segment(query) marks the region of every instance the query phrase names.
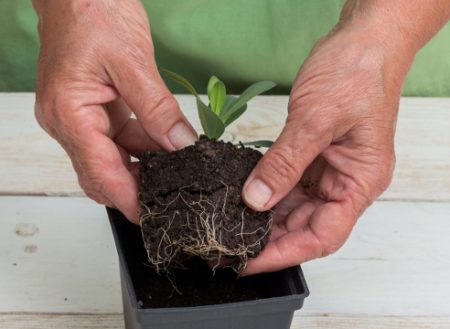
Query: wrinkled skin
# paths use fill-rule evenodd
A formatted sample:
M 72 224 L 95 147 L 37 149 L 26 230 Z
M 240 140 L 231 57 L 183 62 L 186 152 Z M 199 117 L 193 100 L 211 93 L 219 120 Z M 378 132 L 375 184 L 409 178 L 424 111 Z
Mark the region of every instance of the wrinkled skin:
M 145 11 L 138 0 L 116 1 L 61 1 L 33 2 L 38 9 L 41 45 L 36 96 L 36 117 L 41 126 L 62 145 L 70 157 L 77 173 L 80 185 L 89 197 L 100 203 L 118 208 L 131 220 L 137 223 L 139 207 L 137 196 L 137 183 L 133 176 L 135 171 L 130 161 L 130 155 L 136 156 L 145 151 L 162 147 L 171 151 L 195 142 L 196 133 L 181 112 L 176 101 L 162 81 L 155 64 L 149 25 Z M 137 119 L 130 118 L 133 111 Z
M 245 274 L 273 271 L 333 253 L 343 245 L 360 215 L 388 186 L 391 180 L 395 162 L 394 145 L 394 135 L 400 94 L 403 82 L 416 53 L 450 17 L 450 2 L 435 1 L 433 9 L 417 1 L 397 1 L 393 7 L 391 2 L 381 0 L 365 1 L 349 0 L 343 10 L 340 21 L 330 34 L 317 44 L 301 68 L 293 86 L 288 107 L 288 118 L 281 135 L 259 163 L 244 185 L 243 196 L 247 203 L 255 209 L 262 210 L 275 206 L 274 228 L 268 245 L 256 259 L 249 261 Z M 415 12 L 414 28 L 408 26 L 412 21 Z M 383 5 L 390 6 L 387 12 Z M 386 31 L 382 26 L 390 26 Z M 255 188 L 251 185 L 256 181 Z
M 262 176 L 269 186 L 280 186 L 273 198 L 280 198 L 281 202 L 275 208 L 274 226 L 271 241 L 259 258 L 250 262 L 247 269 L 248 274 L 263 269 L 269 271 L 333 253 L 345 242 L 360 214 L 390 185 L 395 160 L 393 143 L 401 83 L 395 76 L 385 76 L 383 50 L 360 44 L 356 46 L 350 35 L 339 32 L 327 38 L 317 45 L 301 69 L 293 87 L 289 104 L 289 113 L 285 129 L 275 145 L 269 151 L 251 176 Z M 269 170 L 278 174 L 266 174 Z M 287 197 L 281 199 L 287 193 Z
M 396 0 L 395 4 L 390 0 L 349 0 L 343 9 L 340 21 L 330 34 L 317 44 L 299 71 L 291 92 L 286 125 L 279 137 L 248 178 L 243 190 L 243 200 L 254 210 L 266 210 L 275 206 L 274 227 L 270 242 L 260 256 L 249 262 L 245 274 L 276 270 L 332 253 L 342 246 L 360 215 L 387 187 L 391 179 L 394 165 L 394 133 L 400 94 L 403 81 L 417 51 L 443 26 L 450 16 L 450 2 L 446 0 Z M 36 99 L 36 117 L 41 126 L 64 147 L 70 157 L 82 188 L 88 196 L 100 203 L 120 209 L 132 221 L 137 223 L 139 208 L 134 164 L 129 160 L 143 151 L 161 148 L 172 151 L 193 143 L 197 136 L 159 76 L 155 63 L 149 25 L 144 9 L 138 0 L 33 0 L 34 5 L 39 16 L 39 31 L 41 42 Z

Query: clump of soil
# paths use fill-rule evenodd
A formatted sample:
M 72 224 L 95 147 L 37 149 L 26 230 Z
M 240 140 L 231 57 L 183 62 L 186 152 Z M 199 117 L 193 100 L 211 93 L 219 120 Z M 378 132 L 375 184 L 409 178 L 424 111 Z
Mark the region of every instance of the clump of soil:
M 142 308 L 183 307 L 220 304 L 234 302 L 254 300 L 270 297 L 270 293 L 269 286 L 260 283 L 261 279 L 250 276 L 237 279 L 237 274 L 232 270 L 228 268 L 222 269 L 217 269 L 214 274 L 205 262 L 199 258 L 193 257 L 184 263 L 185 269 L 172 269 L 170 281 L 166 275 L 159 275 L 154 271 L 148 267 L 143 269 L 142 278 L 143 283 L 137 291 L 137 296 Z
M 174 152 L 145 152 L 140 160 L 140 180 L 141 226 L 144 244 L 150 262 L 158 273 L 168 271 L 172 268 L 183 268 L 183 263 L 195 255 L 211 263 L 214 269 L 225 264 L 239 273 L 244 269 L 249 257 L 256 257 L 267 243 L 272 221 L 272 211 L 254 212 L 242 202 L 241 193 L 244 182 L 262 155 L 257 150 L 209 139 L 203 136 L 196 144 Z

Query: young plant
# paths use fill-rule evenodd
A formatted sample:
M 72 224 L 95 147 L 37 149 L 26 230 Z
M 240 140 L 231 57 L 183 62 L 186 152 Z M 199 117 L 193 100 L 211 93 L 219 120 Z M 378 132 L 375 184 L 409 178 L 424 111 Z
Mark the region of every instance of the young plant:
M 191 83 L 186 79 L 178 74 L 165 69 L 161 70 L 170 78 L 181 85 L 196 97 L 197 108 L 200 121 L 203 129 L 206 136 L 212 139 L 218 139 L 223 135 L 225 128 L 241 116 L 247 110 L 247 102 L 256 96 L 261 94 L 273 88 L 276 84 L 271 81 L 262 81 L 255 83 L 250 86 L 238 97 L 226 94 L 226 88 L 224 83 L 215 76 L 210 77 L 207 87 L 207 92 L 209 103 L 207 106 L 201 99 L 198 93 Z M 266 140 L 259 140 L 242 144 L 247 145 L 253 145 L 259 147 L 270 147 L 273 142 Z

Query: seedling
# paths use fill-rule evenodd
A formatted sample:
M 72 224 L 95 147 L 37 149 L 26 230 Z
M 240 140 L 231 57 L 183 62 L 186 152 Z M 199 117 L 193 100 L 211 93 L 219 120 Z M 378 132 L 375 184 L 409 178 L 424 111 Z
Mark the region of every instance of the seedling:
M 250 86 L 238 97 L 227 95 L 224 83 L 214 76 L 209 79 L 207 90 L 209 105 L 205 104 L 191 83 L 178 74 L 164 70 L 169 77 L 180 84 L 195 96 L 200 120 L 206 136 L 201 136 L 195 144 L 173 152 L 144 152 L 140 159 L 140 171 L 139 196 L 141 205 L 140 224 L 148 259 L 157 273 L 167 273 L 169 281 L 174 269 L 184 268 L 186 260 L 193 258 L 200 258 L 206 261 L 215 269 L 224 266 L 230 267 L 239 274 L 243 271 L 249 258 L 257 257 L 267 243 L 272 225 L 273 211 L 256 212 L 248 209 L 241 197 L 244 182 L 263 155 L 258 151 L 251 148 L 241 147 L 218 140 L 226 128 L 247 110 L 247 102 L 252 98 L 274 87 L 275 83 L 268 81 L 261 81 Z M 271 141 L 259 141 L 246 143 L 256 146 L 271 146 Z
M 163 69 L 162 71 L 170 78 L 181 85 L 193 95 L 195 96 L 200 121 L 205 135 L 211 139 L 218 139 L 223 135 L 225 128 L 241 116 L 246 111 L 248 101 L 257 96 L 271 89 L 277 85 L 271 81 L 262 81 L 254 83 L 250 86 L 238 97 L 226 94 L 226 87 L 224 83 L 215 76 L 210 77 L 207 87 L 207 93 L 209 101 L 208 106 L 203 102 L 193 85 L 186 79 L 180 75 L 169 70 Z M 260 140 L 244 143 L 246 145 L 253 145 L 259 147 L 270 147 L 273 142 L 266 140 Z

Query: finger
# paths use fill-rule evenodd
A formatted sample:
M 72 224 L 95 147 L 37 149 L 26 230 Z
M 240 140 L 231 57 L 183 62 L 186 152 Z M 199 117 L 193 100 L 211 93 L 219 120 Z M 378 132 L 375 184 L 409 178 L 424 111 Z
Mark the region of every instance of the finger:
M 287 215 L 296 208 L 302 203 L 310 200 L 310 197 L 306 195 L 303 189 L 300 185 L 296 185 L 275 207 L 274 210 L 275 214 L 274 219 L 275 222 L 275 218 L 282 218 L 283 221 Z
M 108 115 L 110 123 L 110 127 L 109 131 L 107 135 L 111 138 L 113 138 L 119 134 L 123 129 L 125 125 L 129 120 L 131 116 L 132 112 L 124 101 L 121 97 L 117 97 L 114 101 L 108 103 L 104 106 L 105 110 Z
M 119 64 L 110 73 L 114 84 L 118 91 L 134 113 L 143 128 L 150 138 L 155 141 L 162 147 L 169 151 L 179 149 L 192 144 L 197 140 L 196 132 L 182 113 L 177 102 L 173 96 L 168 90 L 160 76 L 155 63 L 151 60 L 144 60 L 144 63 L 138 63 L 131 61 L 124 64 L 122 59 L 118 59 Z M 147 57 L 151 59 L 151 53 Z
M 103 195 L 91 189 L 88 179 L 85 176 L 75 156 L 71 152 L 70 150 L 63 145 L 63 147 L 66 151 L 71 161 L 73 167 L 77 175 L 79 184 L 82 189 L 87 197 L 91 199 L 100 204 L 113 208 L 115 208 L 114 204 L 107 198 Z
M 132 155 L 137 158 L 141 156 L 143 152 L 148 151 L 155 151 L 160 149 L 159 145 L 149 137 L 141 125 L 136 119 L 130 118 L 119 133 L 114 139 L 115 142 L 120 145 L 125 149 Z
M 318 257 L 322 257 L 330 254 L 336 251 L 346 240 L 351 232 L 357 217 L 354 212 L 352 202 L 348 201 L 340 202 L 328 202 L 317 208 L 311 216 L 309 222 L 305 225 L 287 233 L 276 240 L 269 242 L 266 247 L 258 257 L 249 261 L 245 273 L 246 275 L 264 272 L 270 272 L 297 265 L 301 263 Z M 296 217 L 299 213 L 293 213 L 289 216 Z M 293 217 L 290 221 L 296 221 Z
M 274 241 L 278 239 L 288 233 L 284 224 L 273 224 L 273 226 L 272 226 L 269 238 L 269 243 Z
M 306 231 L 290 232 L 279 238 L 273 242 L 269 242 L 258 257 L 249 260 L 245 269 L 242 275 L 250 275 L 265 272 L 273 272 L 292 266 L 297 265 L 304 261 L 315 258 L 320 257 L 320 248 L 316 238 L 310 231 L 304 230 Z
M 317 127 L 320 123 L 298 117 L 298 113 L 292 112 L 289 116 L 285 127 L 280 136 L 259 162 L 250 175 L 244 185 L 243 192 L 243 198 L 247 205 L 255 210 L 260 211 L 269 209 L 289 193 L 299 181 L 305 169 L 331 141 L 333 135 L 324 127 Z
M 323 196 L 321 192 L 322 191 L 321 187 L 321 182 L 323 182 L 323 175 L 328 165 L 327 161 L 321 156 L 317 156 L 314 160 L 305 170 L 301 178 L 301 185 L 303 189 L 306 193 L 312 197 L 317 197 L 322 198 Z M 337 172 L 334 169 L 333 172 Z
M 303 203 L 291 212 L 289 216 L 282 221 L 274 222 L 268 244 L 260 255 L 256 258 L 250 260 L 245 272 L 249 274 L 266 271 L 275 271 L 290 266 L 296 265 L 304 261 L 315 258 L 320 256 L 318 250 L 320 249 L 318 245 L 313 243 L 318 241 L 313 235 L 315 233 L 308 230 L 308 223 L 317 206 L 315 200 Z M 284 244 L 286 244 L 292 243 L 291 247 Z
M 130 220 L 136 223 L 139 221 L 138 214 L 139 210 L 137 183 L 128 169 L 129 163 L 129 155 L 123 150 L 121 151 L 117 146 L 106 134 L 108 126 L 103 122 L 108 119 L 102 107 L 103 106 L 90 106 L 73 111 L 71 114 L 67 113 L 67 120 L 71 122 L 76 132 L 66 132 L 64 136 L 66 139 L 66 144 L 70 146 L 72 154 L 75 154 L 79 165 L 88 182 L 89 189 L 101 194 L 113 203 Z
M 81 164 L 86 175 L 93 185 L 96 190 L 100 192 L 113 202 L 116 207 L 123 212 L 126 217 L 133 222 L 138 223 L 139 204 L 137 199 L 138 191 L 136 182 L 124 163 L 122 157 L 115 144 L 107 137 L 99 133 L 92 133 L 92 136 L 86 136 L 96 141 L 95 145 L 80 152 Z
M 309 200 L 302 203 L 293 210 L 292 210 L 288 216 L 281 220 L 277 219 L 276 224 L 284 227 L 286 231 L 294 231 L 299 228 L 307 227 L 311 217 L 314 212 L 324 201 L 318 200 Z
M 133 177 L 134 177 L 135 181 L 139 181 L 139 168 L 140 164 L 137 160 L 136 162 L 131 162 L 128 168 Z
M 136 119 L 130 117 L 132 112 L 122 97 L 118 97 L 115 101 L 108 103 L 105 107 L 111 122 L 110 134 L 108 134 L 117 144 L 122 146 L 127 152 L 135 157 L 139 158 L 144 151 L 152 150 L 152 151 L 160 149 L 157 143 L 151 139 Z
M 87 197 L 93 200 L 99 204 L 104 205 L 111 208 L 116 208 L 114 204 L 107 198 L 103 195 L 93 190 L 88 187 L 89 185 L 87 181 L 87 180 L 79 178 L 79 183 Z
M 131 158 L 128 152 L 121 146 L 116 144 L 117 149 L 119 152 L 120 156 L 122 160 L 123 165 L 124 164 L 128 171 L 130 171 L 131 163 Z
M 279 233 L 271 235 L 270 241 L 274 240 L 280 236 L 279 232 L 284 232 L 285 235 L 289 231 L 293 231 L 299 228 L 307 226 L 311 216 L 317 207 L 321 206 L 325 202 L 321 200 L 308 197 L 303 190 L 301 186 L 296 186 L 288 195 L 288 196 L 279 202 L 274 209 L 273 224 L 272 231 L 277 228 Z

